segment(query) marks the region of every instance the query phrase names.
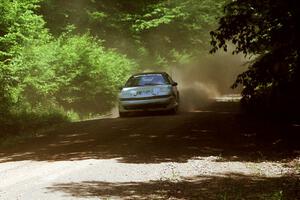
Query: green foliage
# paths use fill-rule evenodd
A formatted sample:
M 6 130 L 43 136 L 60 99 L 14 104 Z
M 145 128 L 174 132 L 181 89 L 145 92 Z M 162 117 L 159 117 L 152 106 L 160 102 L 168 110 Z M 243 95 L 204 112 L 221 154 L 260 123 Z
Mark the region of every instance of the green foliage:
M 77 31 L 81 33 L 88 31 L 93 35 L 103 40 L 103 46 L 110 48 L 114 48 L 119 52 L 125 54 L 134 59 L 145 68 L 153 67 L 153 65 L 158 65 L 163 68 L 167 65 L 173 65 L 180 64 L 181 60 L 175 60 L 183 56 L 174 56 L 173 52 L 175 51 L 179 54 L 195 57 L 200 53 L 207 52 L 209 47 L 209 34 L 208 30 L 216 26 L 217 19 L 222 13 L 222 8 L 226 0 L 177 0 L 169 1 L 155 0 L 147 1 L 143 0 L 131 1 L 107 0 L 101 1 L 83 0 L 69 1 L 69 2 L 58 0 L 48 0 L 41 3 L 41 7 L 40 11 L 43 15 L 51 32 L 55 34 L 60 34 L 68 24 L 73 24 L 78 28 Z
M 154 28 L 156 28 L 164 24 L 169 24 L 175 20 L 178 19 L 185 17 L 185 15 L 182 11 L 182 7 L 166 7 L 164 3 L 159 3 L 161 4 L 157 4 L 150 6 L 152 7 L 147 8 L 149 11 L 141 16 L 135 16 L 134 23 L 131 27 L 137 32 L 148 30 Z
M 43 17 L 37 14 L 39 0 L 16 0 L 10 1 L 0 0 L 0 118 L 0 128 L 6 132 L 17 133 L 23 130 L 51 124 L 71 119 L 75 120 L 79 118 L 78 114 L 87 113 L 97 113 L 106 112 L 114 107 L 118 88 L 137 67 L 136 63 L 125 56 L 113 50 L 105 48 L 102 41 L 88 33 L 84 34 L 76 34 L 75 25 L 71 24 L 62 28 L 66 31 L 57 36 L 52 36 L 45 27 Z M 97 20 L 104 16 L 100 12 L 90 14 Z
M 94 12 L 87 11 L 88 17 L 89 15 L 90 20 L 95 21 L 102 21 L 106 19 L 107 17 L 107 15 L 103 12 L 94 11 Z
M 283 200 L 284 199 L 283 196 L 283 191 L 282 190 L 274 192 L 270 198 L 272 200 Z
M 146 68 L 156 66 L 165 68 L 173 64 L 185 64 L 200 51 L 206 48 L 205 42 L 208 35 L 206 29 L 215 25 L 217 17 L 221 14 L 219 10 L 223 5 L 225 0 L 201 0 L 150 1 L 138 0 L 133 2 L 113 0 L 98 1 L 90 0 L 63 1 L 59 0 L 14 0 L 10 1 L 0 0 L 0 101 L 2 116 L 18 105 L 32 108 L 52 104 L 76 112 L 105 112 L 114 106 L 118 87 L 123 84 L 126 78 L 137 68 L 137 64 L 122 54 L 127 55 Z
M 1 0 L 0 3 L 0 74 L 0 115 L 7 115 L 10 107 L 17 103 L 19 90 L 18 89 L 19 80 L 18 71 L 20 70 L 11 66 L 12 61 L 27 44 L 34 44 L 38 45 L 38 43 L 47 41 L 50 37 L 46 29 L 44 29 L 44 22 L 41 16 L 36 15 L 34 11 L 37 7 L 38 0 L 34 0 L 16 1 L 18 0 L 11 1 Z
M 196 57 L 204 52 L 206 52 L 209 46 L 209 37 L 208 30 L 215 27 L 217 21 L 216 19 L 221 16 L 222 8 L 225 2 L 224 0 L 213 1 L 209 0 L 195 1 L 197 0 L 177 0 L 173 1 L 162 1 L 158 3 L 149 5 L 144 8 L 142 13 L 133 15 L 129 19 L 134 34 L 138 35 L 143 45 L 149 52 L 150 56 L 155 58 L 158 54 L 166 60 L 168 65 L 181 65 L 183 57 L 191 59 L 192 57 Z
M 62 123 L 68 122 L 72 120 L 78 120 L 79 116 L 71 112 L 66 112 L 63 108 L 56 105 L 49 105 L 37 106 L 33 108 L 27 105 L 20 105 L 14 107 L 7 116 L 6 116 L 4 120 L 0 114 L 0 147 L 10 147 L 15 146 L 25 139 L 38 136 L 43 134 L 44 132 L 48 132 L 58 125 Z
M 98 112 L 110 110 L 115 103 L 118 86 L 123 84 L 125 80 L 132 72 L 136 68 L 136 64 L 124 56 L 117 53 L 111 50 L 105 50 L 100 41 L 86 34 L 81 36 L 67 33 L 57 39 L 39 46 L 34 45 L 24 49 L 14 60 L 13 67 L 19 69 L 19 74 L 22 74 L 22 80 L 19 85 L 21 98 L 33 105 L 41 103 L 47 104 L 49 102 L 54 102 L 69 108 L 90 112 Z
M 221 18 L 218 29 L 211 33 L 212 37 L 213 52 L 221 48 L 227 51 L 227 46 L 226 42 L 232 42 L 236 47 L 233 53 L 243 53 L 246 55 L 251 55 L 256 57 L 253 63 L 246 72 L 239 75 L 233 87 L 242 84 L 244 88 L 242 93 L 244 102 L 251 107 L 287 112 L 287 110 L 299 112 L 299 93 L 298 93 L 300 82 L 299 51 L 299 14 L 295 0 L 290 0 L 286 1 L 280 0 L 273 1 L 269 0 L 258 1 L 250 0 L 238 0 L 229 3 L 225 9 L 225 16 Z
M 74 115 L 73 118 L 69 118 L 70 114 L 66 112 L 63 108 L 53 104 L 51 105 L 35 106 L 34 108 L 28 105 L 21 104 L 10 109 L 10 112 L 4 116 L 0 114 L 0 144 L 1 142 L 1 137 L 14 136 L 21 134 L 28 134 L 33 133 L 38 130 L 48 128 L 54 125 L 64 122 L 72 120 L 76 120 Z
M 34 10 L 38 8 L 37 4 L 38 0 L 34 0 L 16 1 L 18 0 L 11 1 L 1 0 L 0 3 L 0 56 L 0 60 L 4 62 L 18 54 L 22 47 L 28 43 L 30 43 L 43 40 L 47 42 L 47 29 L 43 28 L 45 23 L 41 16 L 35 15 Z
M 151 5 L 145 8 L 145 12 L 141 15 L 135 15 L 133 18 L 134 22 L 133 27 L 136 31 L 150 30 L 148 29 L 158 28 L 162 25 L 167 24 L 174 25 L 178 28 L 186 28 L 186 32 L 199 30 L 203 32 L 208 31 L 203 28 L 208 28 L 214 26 L 216 22 L 216 18 L 221 17 L 221 12 L 225 2 L 224 0 L 213 1 L 209 0 L 195 1 L 197 0 L 175 0 L 173 1 L 163 1 L 159 3 Z M 194 35 L 195 38 L 199 38 L 199 35 Z

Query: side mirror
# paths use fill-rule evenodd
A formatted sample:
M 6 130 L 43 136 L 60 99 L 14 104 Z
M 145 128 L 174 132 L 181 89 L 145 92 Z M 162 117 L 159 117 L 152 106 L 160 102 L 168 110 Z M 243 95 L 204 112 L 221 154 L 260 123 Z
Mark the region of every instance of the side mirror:
M 177 86 L 179 84 L 177 82 L 173 82 L 172 86 Z

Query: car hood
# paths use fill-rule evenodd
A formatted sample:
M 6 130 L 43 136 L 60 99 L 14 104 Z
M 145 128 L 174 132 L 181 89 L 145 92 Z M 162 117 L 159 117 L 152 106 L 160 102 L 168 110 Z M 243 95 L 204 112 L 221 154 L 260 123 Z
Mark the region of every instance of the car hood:
M 119 95 L 120 98 L 130 98 L 134 99 L 135 98 L 139 98 L 161 96 L 171 95 L 172 91 L 172 86 L 170 85 L 157 85 L 153 86 L 145 86 L 133 87 L 129 87 L 123 88 Z

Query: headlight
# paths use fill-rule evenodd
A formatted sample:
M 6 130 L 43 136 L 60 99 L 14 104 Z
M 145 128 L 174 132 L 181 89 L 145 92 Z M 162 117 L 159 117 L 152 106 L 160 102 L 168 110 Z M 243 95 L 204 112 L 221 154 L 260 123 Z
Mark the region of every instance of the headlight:
M 163 95 L 168 95 L 172 93 L 172 87 L 170 86 L 164 86 L 166 87 L 161 87 L 160 90 L 160 94 Z

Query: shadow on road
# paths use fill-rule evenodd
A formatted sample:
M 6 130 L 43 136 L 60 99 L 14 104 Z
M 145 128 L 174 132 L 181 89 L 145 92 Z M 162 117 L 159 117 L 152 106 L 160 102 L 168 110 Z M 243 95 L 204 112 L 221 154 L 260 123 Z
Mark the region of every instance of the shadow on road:
M 296 157 L 300 154 L 299 140 L 300 138 L 300 126 L 296 124 L 292 124 L 275 121 L 265 118 L 259 118 L 246 116 L 238 112 L 238 103 L 226 103 L 222 102 L 196 112 L 187 112 L 176 115 L 148 116 L 141 116 L 126 118 L 96 120 L 67 124 L 57 129 L 31 139 L 22 141 L 16 146 L 0 150 L 0 162 L 23 160 L 52 161 L 65 160 L 100 159 L 118 158 L 120 162 L 133 163 L 151 163 L 166 162 L 170 161 L 175 162 L 185 162 L 189 159 L 194 157 L 211 156 L 220 156 L 221 160 L 244 161 L 250 161 L 279 160 Z
M 167 180 L 144 182 L 124 182 L 120 183 L 102 182 L 93 181 L 89 182 L 71 183 L 57 184 L 47 188 L 52 192 L 63 192 L 68 195 L 75 197 L 87 198 L 96 197 L 103 199 L 115 197 L 115 198 L 126 199 L 251 199 L 255 200 L 262 199 L 276 199 L 297 200 L 300 196 L 300 184 L 297 178 L 290 177 L 270 178 L 266 178 L 251 176 L 247 176 L 239 174 L 226 174 L 226 176 L 199 176 L 174 182 Z

